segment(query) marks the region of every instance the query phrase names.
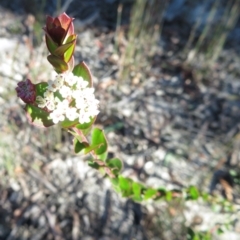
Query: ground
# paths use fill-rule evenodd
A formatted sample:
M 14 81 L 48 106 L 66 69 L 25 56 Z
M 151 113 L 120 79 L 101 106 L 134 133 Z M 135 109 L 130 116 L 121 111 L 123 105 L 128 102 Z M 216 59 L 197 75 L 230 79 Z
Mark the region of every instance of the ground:
M 0 8 L 2 19 L 0 23 L 0 102 L 1 106 L 0 167 L 1 174 L 0 191 L 0 239 L 158 239 L 186 239 L 188 226 L 197 231 L 213 231 L 213 239 L 240 239 L 240 217 L 238 212 L 240 200 L 239 182 L 239 123 L 240 111 L 239 54 L 236 39 L 229 37 L 226 48 L 221 52 L 219 60 L 207 71 L 200 56 L 197 61 L 191 63 L 184 61 L 180 51 L 186 41 L 187 24 L 178 16 L 166 15 L 161 39 L 150 56 L 144 54 L 149 61 L 144 73 L 133 69 L 127 79 L 120 79 L 120 73 L 122 60 L 121 51 L 116 50 L 116 33 L 114 27 L 117 10 L 117 1 L 104 1 L 104 8 L 94 1 L 90 2 L 97 8 L 95 13 L 84 0 L 86 11 L 75 19 L 78 40 L 74 61 L 85 61 L 93 73 L 96 96 L 100 101 L 100 112 L 96 124 L 104 129 L 108 140 L 110 155 L 121 158 L 124 163 L 123 174 L 153 187 L 178 188 L 194 185 L 203 191 L 214 193 L 220 198 L 227 198 L 234 206 L 235 210 L 232 214 L 217 205 L 200 202 L 186 202 L 182 200 L 139 204 L 124 198 L 114 191 L 108 179 L 89 167 L 85 161 L 86 157 L 75 155 L 72 148 L 72 139 L 70 135 L 56 126 L 48 129 L 39 129 L 29 124 L 23 110 L 23 103 L 16 97 L 15 88 L 18 82 L 28 77 L 35 82 L 45 81 L 51 78 L 52 70 L 46 59 L 47 53 L 41 28 L 36 22 L 36 16 L 23 9 Z M 125 36 L 127 25 L 127 19 L 120 30 L 120 49 L 127 46 L 128 40 Z M 218 236 L 214 231 L 216 223 L 223 224 L 225 234 Z M 132 1 L 126 1 L 128 8 L 123 12 L 128 18 Z M 224 226 L 230 222 L 229 230 Z

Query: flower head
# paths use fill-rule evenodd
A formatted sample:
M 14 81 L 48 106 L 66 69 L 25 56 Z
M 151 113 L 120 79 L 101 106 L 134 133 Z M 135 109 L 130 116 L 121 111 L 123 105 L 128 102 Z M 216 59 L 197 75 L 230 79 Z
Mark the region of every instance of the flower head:
M 63 121 L 67 119 L 71 121 L 78 119 L 81 124 L 90 122 L 99 112 L 98 107 L 99 101 L 95 98 L 94 93 L 94 89 L 87 87 L 89 83 L 81 77 L 74 76 L 72 73 L 63 73 L 65 74 L 60 74 L 53 80 L 48 82 L 48 90 L 44 94 L 44 98 L 37 96 L 38 103 L 38 107 L 46 107 L 50 112 L 50 118 L 56 123 Z M 58 85 L 59 80 L 61 84 Z
M 35 85 L 28 79 L 24 80 L 26 81 L 22 81 L 17 84 L 19 86 L 16 88 L 17 96 L 19 97 L 26 103 L 34 103 L 36 99 L 36 92 Z

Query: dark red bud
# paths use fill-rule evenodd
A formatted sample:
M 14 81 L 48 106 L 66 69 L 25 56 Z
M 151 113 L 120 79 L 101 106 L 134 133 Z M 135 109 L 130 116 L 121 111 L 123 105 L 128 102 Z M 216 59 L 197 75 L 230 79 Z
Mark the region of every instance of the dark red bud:
M 54 42 L 60 46 L 64 41 L 68 37 L 73 34 L 74 34 L 73 18 L 69 17 L 66 13 L 61 14 L 55 18 L 50 17 L 52 16 L 47 16 L 46 21 L 46 26 L 44 29 L 46 33 Z
M 34 103 L 36 99 L 36 92 L 35 85 L 28 79 L 24 80 L 26 81 L 22 81 L 17 84 L 19 86 L 16 88 L 17 96 L 20 98 L 26 103 Z

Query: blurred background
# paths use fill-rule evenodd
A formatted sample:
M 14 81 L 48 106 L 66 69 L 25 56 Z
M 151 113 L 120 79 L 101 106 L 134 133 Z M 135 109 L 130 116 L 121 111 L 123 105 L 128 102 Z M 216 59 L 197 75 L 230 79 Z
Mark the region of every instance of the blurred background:
M 86 240 L 99 239 L 103 240 L 144 239 L 179 240 L 240 239 L 240 216 L 239 212 L 240 196 L 240 79 L 240 24 L 239 20 L 240 6 L 239 0 L 83 0 L 0 0 L 0 177 L 0 240 L 82 239 Z M 100 113 L 96 123 L 105 130 L 109 144 L 110 155 L 121 158 L 124 162 L 123 174 L 149 186 L 170 189 L 181 189 L 187 186 L 194 185 L 200 190 L 221 198 L 223 203 L 230 201 L 235 211 L 213 202 L 209 203 L 200 201 L 189 202 L 179 199 L 139 204 L 123 198 L 114 192 L 108 179 L 87 165 L 85 156 L 75 155 L 72 148 L 72 137 L 65 131 L 56 126 L 46 129 L 39 129 L 29 124 L 24 114 L 23 103 L 16 97 L 15 88 L 19 81 L 29 78 L 35 83 L 50 80 L 53 70 L 46 58 L 48 54 L 42 28 L 45 24 L 46 15 L 56 16 L 63 12 L 74 18 L 75 31 L 78 35 L 75 53 L 75 62 L 85 61 L 89 66 L 94 77 L 95 92 L 100 102 Z

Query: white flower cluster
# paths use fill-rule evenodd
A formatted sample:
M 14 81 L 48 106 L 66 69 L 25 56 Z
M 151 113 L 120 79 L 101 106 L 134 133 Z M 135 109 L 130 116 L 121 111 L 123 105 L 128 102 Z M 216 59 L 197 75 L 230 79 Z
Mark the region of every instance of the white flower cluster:
M 99 112 L 98 107 L 99 101 L 95 97 L 93 88 L 88 87 L 88 82 L 81 77 L 74 76 L 72 73 L 64 73 L 56 76 L 57 79 L 48 81 L 48 86 L 47 90 L 44 94 L 45 97 L 37 96 L 36 100 L 39 108 L 47 108 L 50 112 L 50 117 L 55 124 L 66 119 L 66 118 L 71 121 L 78 119 L 81 124 L 90 122 L 91 118 L 95 117 Z

